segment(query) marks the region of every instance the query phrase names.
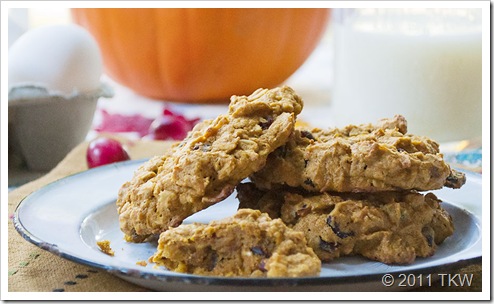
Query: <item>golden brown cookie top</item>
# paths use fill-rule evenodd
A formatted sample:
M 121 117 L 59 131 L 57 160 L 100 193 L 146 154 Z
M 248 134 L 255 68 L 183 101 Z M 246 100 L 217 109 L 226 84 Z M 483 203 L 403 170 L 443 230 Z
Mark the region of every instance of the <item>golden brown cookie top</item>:
M 286 144 L 275 151 L 269 158 L 265 167 L 251 176 L 252 180 L 261 188 L 270 189 L 282 185 L 305 188 L 310 191 L 366 192 L 408 190 L 418 190 L 422 191 L 438 189 L 445 187 L 460 188 L 466 180 L 464 174 L 452 170 L 444 160 L 439 150 L 439 144 L 430 138 L 402 133 L 407 131 L 406 119 L 402 116 L 398 115 L 391 119 L 384 119 L 375 124 L 350 125 L 343 128 L 335 128 L 324 130 L 316 128 L 311 130 L 296 129 Z
M 297 95 L 293 89 L 287 86 L 282 86 L 271 90 L 265 89 L 259 89 L 248 96 L 232 96 L 229 108 L 229 113 L 232 117 L 251 116 L 265 117 L 271 115 L 279 115 L 286 112 L 297 115 L 302 111 L 303 105 L 302 99 Z

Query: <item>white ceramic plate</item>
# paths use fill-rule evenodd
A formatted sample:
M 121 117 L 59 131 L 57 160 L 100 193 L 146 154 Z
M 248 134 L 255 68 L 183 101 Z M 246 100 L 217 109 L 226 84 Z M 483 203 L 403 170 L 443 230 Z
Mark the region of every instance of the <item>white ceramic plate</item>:
M 443 206 L 452 215 L 456 229 L 454 234 L 441 245 L 434 256 L 426 259 L 417 259 L 413 264 L 405 266 L 391 266 L 357 257 L 342 258 L 330 263 L 324 263 L 322 271 L 319 277 L 267 279 L 211 277 L 181 274 L 154 267 L 149 262 L 147 266 L 136 265 L 137 261 L 146 261 L 154 253 L 156 244 L 147 243 L 137 244 L 125 242 L 119 228 L 115 202 L 118 190 L 125 181 L 129 180 L 142 161 L 131 161 L 101 167 L 70 176 L 50 184 L 30 195 L 21 202 L 14 215 L 14 224 L 18 232 L 28 241 L 61 257 L 83 264 L 103 269 L 130 282 L 155 290 L 182 291 L 346 291 L 370 291 L 401 290 L 412 287 L 418 287 L 420 277 L 423 287 L 439 277 L 437 273 L 447 273 L 456 268 L 481 259 L 481 175 L 467 173 L 467 182 L 461 190 L 444 189 L 434 192 L 444 201 Z M 213 219 L 223 218 L 236 212 L 238 204 L 234 194 L 224 201 L 198 213 L 188 218 L 185 222 L 207 222 Z M 95 242 L 100 240 L 109 240 L 116 255 L 112 257 L 101 252 Z M 391 274 L 396 281 L 388 287 L 382 283 L 384 274 Z M 415 283 L 407 282 L 401 288 L 399 284 L 405 276 L 415 277 Z

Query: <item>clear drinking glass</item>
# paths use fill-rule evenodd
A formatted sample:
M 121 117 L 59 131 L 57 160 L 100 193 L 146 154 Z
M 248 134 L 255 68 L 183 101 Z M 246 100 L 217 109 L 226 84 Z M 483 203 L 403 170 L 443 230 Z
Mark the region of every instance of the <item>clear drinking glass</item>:
M 481 48 L 482 42 L 481 9 L 439 9 L 417 8 L 385 9 L 359 8 L 357 9 L 334 9 L 333 22 L 335 55 L 334 68 L 334 83 L 332 103 L 333 115 L 338 126 L 351 123 L 374 122 L 381 118 L 402 114 L 408 119 L 409 133 L 427 136 L 442 142 L 466 139 L 481 136 L 481 83 L 482 75 Z

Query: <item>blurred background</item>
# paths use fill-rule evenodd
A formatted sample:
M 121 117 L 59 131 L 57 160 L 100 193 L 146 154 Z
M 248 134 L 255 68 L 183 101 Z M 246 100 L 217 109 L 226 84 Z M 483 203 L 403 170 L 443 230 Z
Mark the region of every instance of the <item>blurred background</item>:
M 409 131 L 435 139 L 442 143 L 451 161 L 466 162 L 469 168 L 478 168 L 481 160 L 481 10 L 425 12 L 420 10 L 392 12 L 377 10 L 333 9 L 273 14 L 268 18 L 253 10 L 241 17 L 235 13 L 217 15 L 200 13 L 135 11 L 129 19 L 129 11 L 109 12 L 88 9 L 76 11 L 64 8 L 9 8 L 9 186 L 16 186 L 46 173 L 79 141 L 63 143 L 62 133 L 70 133 L 72 126 L 63 127 L 53 121 L 46 129 L 56 129 L 49 135 L 66 148 L 53 160 L 42 159 L 37 163 L 26 160 L 27 149 L 35 149 L 37 158 L 42 152 L 40 147 L 47 142 L 46 155 L 53 158 L 53 144 L 37 135 L 35 141 L 28 145 L 28 137 L 32 136 L 33 110 L 25 108 L 34 99 L 44 100 L 33 104 L 49 104 L 55 96 L 58 102 L 69 100 L 86 106 L 89 124 L 81 139 L 89 141 L 101 135 L 114 134 L 133 140 L 178 140 L 199 120 L 211 118 L 227 111 L 229 89 L 238 95 L 251 94 L 261 77 L 268 88 L 282 83 L 291 86 L 304 99 L 305 107 L 299 119 L 302 126 L 326 128 L 354 123 L 367 123 L 402 113 L 409 121 Z M 49 87 L 46 92 L 33 89 L 27 78 L 25 65 L 26 60 L 19 55 L 24 52 L 19 37 L 36 29 L 54 25 L 69 25 L 80 24 L 96 43 L 102 53 L 86 64 L 72 53 L 59 71 L 51 84 L 40 84 Z M 248 47 L 225 42 L 217 32 L 207 41 L 199 30 L 186 32 L 179 26 L 184 18 L 201 28 L 220 27 L 230 43 L 239 35 L 249 42 Z M 64 68 L 82 69 L 81 78 L 97 77 L 98 85 L 82 90 L 82 80 L 75 80 L 74 90 L 61 93 L 62 88 L 49 86 L 70 81 Z M 184 34 L 195 43 L 177 54 L 167 50 L 166 42 L 180 41 Z M 57 39 L 45 39 L 40 34 L 32 40 L 51 41 L 47 48 L 51 52 L 64 36 L 61 31 Z M 155 23 L 153 32 L 147 35 L 141 25 L 151 18 Z M 230 45 L 218 60 L 212 45 Z M 87 52 L 92 44 L 74 40 L 70 45 L 79 45 Z M 269 24 L 261 21 L 279 22 L 278 29 L 264 30 Z M 259 27 L 241 35 L 237 32 L 257 23 Z M 166 60 L 152 60 L 157 49 Z M 15 71 L 10 65 L 16 54 L 19 58 Z M 151 46 L 135 45 L 142 40 L 153 41 Z M 51 61 L 52 66 L 65 57 L 62 53 Z M 18 126 L 24 124 L 23 120 L 30 121 L 24 131 Z M 229 25 L 245 20 L 237 28 Z M 23 41 L 25 49 L 30 49 L 28 41 Z M 410 28 L 423 30 L 409 33 Z M 468 151 L 467 157 L 457 152 Z M 407 27 L 401 30 L 396 22 Z M 42 56 L 39 50 L 32 57 Z M 87 71 L 90 65 L 96 66 L 93 70 Z M 151 85 L 157 79 L 160 85 Z M 74 140 L 74 134 L 65 134 Z M 141 55 L 142 48 L 149 50 Z M 117 22 L 121 28 L 114 30 Z M 410 23 L 402 22 L 410 17 Z M 251 55 L 245 49 L 253 49 Z

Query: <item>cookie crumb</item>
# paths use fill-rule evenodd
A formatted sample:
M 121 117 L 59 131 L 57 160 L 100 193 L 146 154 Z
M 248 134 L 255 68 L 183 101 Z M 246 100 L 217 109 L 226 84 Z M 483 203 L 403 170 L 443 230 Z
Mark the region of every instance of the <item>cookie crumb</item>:
M 97 244 L 102 252 L 108 255 L 113 256 L 114 256 L 114 252 L 111 248 L 110 245 L 110 241 L 106 240 L 101 240 L 103 241 L 98 241 Z
M 142 261 L 138 261 L 137 260 L 136 265 L 143 266 L 143 267 L 147 266 L 147 262 L 144 260 L 140 260 Z

